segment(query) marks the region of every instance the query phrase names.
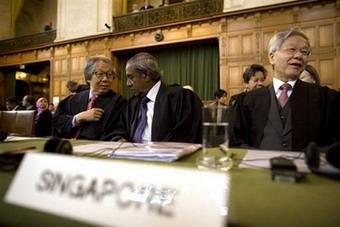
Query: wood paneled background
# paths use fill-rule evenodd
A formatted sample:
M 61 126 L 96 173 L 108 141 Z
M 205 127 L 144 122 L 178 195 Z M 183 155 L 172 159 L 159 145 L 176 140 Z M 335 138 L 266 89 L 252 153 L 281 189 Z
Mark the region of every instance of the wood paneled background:
M 87 57 L 92 55 L 101 54 L 112 57 L 115 64 L 119 62 L 114 52 L 148 47 L 157 48 L 162 45 L 171 45 L 189 41 L 196 41 L 214 38 L 219 39 L 220 61 L 220 87 L 228 91 L 229 96 L 243 91 L 242 74 L 246 67 L 254 63 L 263 64 L 269 72 L 267 83 L 271 83 L 272 75 L 272 70 L 267 57 L 267 45 L 270 38 L 277 31 L 294 27 L 299 27 L 310 37 L 312 48 L 312 54 L 309 61 L 320 72 L 322 84 L 336 89 L 340 89 L 340 78 L 337 74 L 340 70 L 340 1 L 308 1 L 304 4 L 293 2 L 289 5 L 279 7 L 275 6 L 249 10 L 242 12 L 226 13 L 220 16 L 200 21 L 191 21 L 185 24 L 160 27 L 141 31 L 133 31 L 121 34 L 110 34 L 101 37 L 70 41 L 66 43 L 57 43 L 51 47 L 18 53 L 9 54 L 0 56 L 0 67 L 25 63 L 50 60 L 51 66 L 51 72 L 50 97 L 57 97 L 62 98 L 68 95 L 65 85 L 67 80 L 72 79 L 84 84 L 83 73 L 84 64 Z M 155 41 L 154 36 L 160 29 L 164 36 L 164 40 L 160 42 Z M 116 79 L 113 86 L 114 91 L 121 91 L 121 81 Z M 4 83 L 0 73 L 0 87 Z M 3 94 L 0 98 L 4 99 Z

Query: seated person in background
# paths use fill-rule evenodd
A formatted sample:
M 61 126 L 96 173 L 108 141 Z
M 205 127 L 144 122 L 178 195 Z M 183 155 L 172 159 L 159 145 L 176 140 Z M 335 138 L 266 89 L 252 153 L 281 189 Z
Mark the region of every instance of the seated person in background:
M 114 129 L 119 119 L 119 114 L 126 103 L 126 99 L 111 90 L 112 82 L 116 76 L 111 59 L 104 56 L 93 56 L 88 59 L 84 70 L 85 80 L 90 86 L 89 90 L 82 91 L 73 95 L 67 97 L 59 103 L 53 118 L 54 133 L 56 137 L 96 140 L 101 140 L 109 130 Z
M 23 106 L 25 109 L 26 110 L 36 110 L 36 105 L 34 97 L 31 95 L 27 95 L 23 97 L 23 101 L 22 102 Z
M 37 110 L 36 119 L 35 117 L 34 135 L 38 137 L 50 136 L 52 133 L 52 114 L 50 110 L 48 108 L 48 102 L 46 98 L 42 97 L 38 99 L 36 103 Z
M 236 107 L 233 110 L 234 114 L 233 125 L 230 131 L 233 135 L 230 138 L 230 145 L 233 146 L 242 144 L 261 149 L 272 150 L 301 151 L 312 141 L 316 142 L 319 146 L 328 146 L 340 140 L 340 94 L 334 90 L 314 84 L 307 83 L 298 79 L 301 73 L 304 69 L 311 51 L 311 47 L 308 37 L 301 31 L 297 29 L 290 30 L 279 32 L 272 37 L 269 43 L 268 52 L 269 60 L 273 68 L 273 83 L 267 87 L 260 88 L 247 93 L 241 101 L 236 103 Z
M 299 79 L 305 82 L 312 83 L 316 83 L 314 84 L 320 85 L 320 77 L 316 69 L 311 65 L 306 65 L 305 69 L 304 70 L 300 75 Z
M 55 108 L 55 107 L 53 103 L 50 103 L 48 107 L 48 108 L 52 114 L 53 112 L 54 114 Z
M 13 110 L 14 111 L 20 110 L 24 110 L 24 109 L 19 103 L 18 99 L 14 96 L 7 98 L 6 101 L 6 109 L 9 111 Z
M 185 89 L 179 86 L 167 86 L 161 80 L 161 72 L 155 57 L 147 53 L 139 53 L 128 60 L 126 65 L 127 85 L 135 95 L 129 99 L 125 110 L 122 114 L 118 129 L 113 131 L 111 138 L 116 141 L 126 141 L 139 143 L 153 141 L 161 141 L 184 142 L 201 143 L 201 129 L 202 121 L 201 117 L 202 103 L 199 97 L 189 89 Z
M 154 8 L 151 4 L 150 6 L 149 0 L 144 0 L 144 5 L 139 9 L 142 10 L 150 9 Z
M 222 89 L 219 89 L 215 91 L 214 94 L 215 102 L 218 104 L 222 105 L 227 106 L 227 93 L 226 91 Z
M 267 70 L 261 65 L 256 64 L 252 64 L 249 68 L 247 68 L 243 74 L 243 81 L 246 87 L 244 92 L 236 95 L 233 95 L 230 99 L 229 104 L 230 106 L 234 106 L 236 101 L 242 98 L 246 92 L 248 92 L 255 89 L 264 87 L 264 82 L 267 76 Z
M 76 81 L 70 80 L 68 82 L 67 80 L 66 86 L 70 93 L 71 94 L 75 94 L 77 90 L 78 86 L 78 83 Z

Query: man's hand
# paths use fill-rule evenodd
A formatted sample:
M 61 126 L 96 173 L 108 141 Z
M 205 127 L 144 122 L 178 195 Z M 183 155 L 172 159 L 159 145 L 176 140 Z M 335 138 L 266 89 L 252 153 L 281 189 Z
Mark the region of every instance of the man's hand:
M 94 121 L 99 121 L 101 118 L 104 112 L 104 110 L 100 108 L 92 108 L 92 109 L 81 112 L 76 115 L 75 116 L 75 122 L 77 126 L 83 122 Z

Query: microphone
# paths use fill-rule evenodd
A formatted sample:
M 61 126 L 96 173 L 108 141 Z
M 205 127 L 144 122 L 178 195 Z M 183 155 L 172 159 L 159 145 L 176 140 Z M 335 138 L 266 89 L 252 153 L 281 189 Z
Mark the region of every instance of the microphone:
M 51 153 L 66 154 L 68 155 L 73 153 L 73 148 L 70 142 L 67 140 L 62 139 L 58 138 L 51 138 L 45 143 L 44 148 L 44 152 Z

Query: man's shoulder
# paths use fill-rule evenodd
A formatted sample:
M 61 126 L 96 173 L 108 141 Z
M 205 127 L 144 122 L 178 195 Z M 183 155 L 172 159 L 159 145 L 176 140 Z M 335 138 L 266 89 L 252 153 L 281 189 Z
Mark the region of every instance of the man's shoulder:
M 126 98 L 112 90 L 110 90 L 104 94 L 103 97 L 118 99 L 126 100 Z
M 236 100 L 242 97 L 246 94 L 246 92 L 242 92 L 231 96 L 230 100 Z
M 166 95 L 176 96 L 181 95 L 179 96 L 188 95 L 196 95 L 195 92 L 192 91 L 188 89 L 186 89 L 180 86 L 170 86 L 162 83 L 159 92 L 159 94 Z
M 295 87 L 293 88 L 309 91 L 309 93 L 313 94 L 326 95 L 333 95 L 338 96 L 340 93 L 337 91 L 327 86 L 318 85 L 313 83 L 309 83 L 299 80 L 298 80 Z
M 256 98 L 262 96 L 266 96 L 270 94 L 270 92 L 271 86 L 267 86 L 269 87 L 264 87 L 252 90 L 253 91 L 245 92 L 244 95 L 245 97 L 252 98 Z

